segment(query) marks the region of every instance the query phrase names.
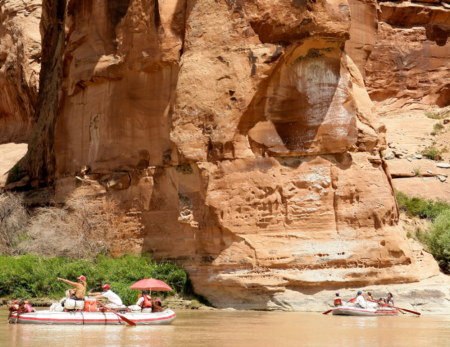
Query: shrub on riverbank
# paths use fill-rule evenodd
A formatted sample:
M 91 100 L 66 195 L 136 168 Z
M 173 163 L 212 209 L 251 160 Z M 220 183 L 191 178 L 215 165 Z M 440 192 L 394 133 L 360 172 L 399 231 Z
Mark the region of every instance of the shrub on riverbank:
M 100 254 L 115 256 L 123 255 L 125 251 L 132 252 L 140 248 L 142 225 L 137 211 L 125 211 L 119 207 L 119 202 L 107 197 L 94 197 L 75 194 L 63 204 L 39 207 L 31 210 L 26 207 L 22 194 L 8 192 L 0 195 L 0 254 L 15 255 L 28 253 L 47 256 L 63 256 L 72 258 L 93 259 Z
M 402 192 L 396 190 L 396 196 L 400 209 L 405 211 L 411 217 L 417 216 L 417 217 L 430 220 L 432 224 L 428 231 L 417 231 L 417 238 L 423 243 L 425 247 L 439 262 L 442 269 L 447 272 L 450 270 L 450 204 L 441 200 L 426 199 L 408 196 Z
M 162 280 L 171 286 L 177 294 L 182 294 L 188 289 L 189 284 L 186 272 L 176 265 L 167 262 L 159 263 L 153 261 L 149 255 L 142 255 L 138 256 L 128 255 L 118 258 L 110 258 L 101 255 L 93 260 L 72 259 L 63 257 L 47 257 L 32 255 L 25 255 L 20 257 L 0 256 L 0 297 L 11 297 L 15 298 L 24 297 L 47 297 L 55 299 L 59 299 L 65 295 L 65 289 L 73 288 L 62 282 L 57 282 L 57 277 L 65 278 L 74 281 L 82 274 L 87 277 L 88 291 L 101 291 L 101 285 L 107 283 L 111 285 L 111 289 L 121 297 L 124 303 L 128 305 L 136 302 L 139 292 L 135 290 L 130 290 L 129 286 L 142 278 L 154 278 Z M 164 296 L 167 292 L 160 292 L 158 296 Z
M 432 221 L 436 219 L 438 215 L 445 211 L 450 210 L 450 204 L 444 201 L 440 200 L 425 199 L 416 197 L 410 197 L 404 193 L 400 191 L 396 191 L 396 196 L 398 204 L 400 209 L 406 212 L 406 214 L 412 217 L 417 216 L 420 218 L 426 218 L 432 220 Z

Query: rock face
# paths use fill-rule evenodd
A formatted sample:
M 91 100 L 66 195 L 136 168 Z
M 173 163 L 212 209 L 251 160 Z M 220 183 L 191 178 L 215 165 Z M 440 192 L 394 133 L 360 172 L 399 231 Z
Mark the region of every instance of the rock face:
M 450 43 L 448 39 L 450 32 L 450 5 L 443 1 L 428 1 L 420 3 L 414 2 L 379 2 L 375 13 L 376 4 L 372 1 L 353 0 L 349 2 L 352 14 L 352 21 L 351 38 L 346 45 L 347 51 L 362 72 L 370 97 L 377 105 L 379 112 L 384 113 L 427 109 L 431 107 L 446 107 L 450 105 L 450 65 L 448 58 L 450 51 Z
M 39 24 L 41 17 L 41 0 L 0 0 L 0 144 L 12 142 L 20 143 L 27 141 L 37 101 L 41 53 L 41 38 L 39 30 Z
M 350 30 L 350 7 L 346 0 L 282 1 L 167 1 L 146 0 L 86 1 L 44 0 L 41 27 L 44 34 L 38 110 L 29 143 L 28 162 L 32 185 L 54 184 L 57 201 L 63 201 L 74 190 L 82 186 L 93 194 L 108 194 L 121 200 L 124 206 L 140 208 L 146 234 L 143 251 L 149 251 L 157 258 L 177 261 L 188 270 L 196 291 L 219 307 L 271 309 L 284 308 L 299 300 L 306 291 L 344 286 L 415 282 L 421 279 L 411 247 L 397 226 L 399 214 L 388 169 L 379 152 L 385 148 L 385 127 L 380 123 L 360 72 L 372 44 L 376 21 L 359 18 Z M 371 18 L 376 4 L 353 1 L 365 18 Z M 368 35 L 352 35 L 358 43 L 348 41 L 352 31 L 357 33 L 366 28 Z M 356 64 L 346 53 L 346 47 L 354 54 Z

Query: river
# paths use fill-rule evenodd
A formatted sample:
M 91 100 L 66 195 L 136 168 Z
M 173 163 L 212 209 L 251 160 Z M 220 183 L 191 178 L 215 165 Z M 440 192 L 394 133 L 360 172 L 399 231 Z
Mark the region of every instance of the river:
M 238 311 L 177 311 L 177 318 L 173 324 L 168 326 L 140 326 L 136 327 L 118 326 L 58 326 L 36 325 L 5 325 L 8 310 L 0 308 L 0 347 L 58 347 L 69 346 L 98 347 L 102 346 L 157 347 L 220 347 L 224 346 L 243 347 L 325 346 L 329 347 L 421 346 L 446 347 L 450 345 L 450 316 L 425 316 L 417 317 L 410 315 L 394 317 L 352 317 L 326 316 L 315 313 Z

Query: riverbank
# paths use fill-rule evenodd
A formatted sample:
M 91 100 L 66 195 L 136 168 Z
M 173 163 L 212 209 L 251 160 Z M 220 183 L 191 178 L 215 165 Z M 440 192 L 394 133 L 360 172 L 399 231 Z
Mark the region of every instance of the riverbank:
M 159 263 L 152 260 L 149 255 L 128 255 L 118 258 L 111 258 L 104 256 L 99 256 L 92 260 L 73 259 L 62 257 L 47 257 L 32 255 L 26 255 L 18 257 L 6 256 L 0 256 L 0 297 L 9 298 L 26 298 L 30 300 L 36 298 L 50 304 L 54 300 L 58 300 L 65 296 L 65 291 L 72 287 L 56 279 L 60 277 L 75 281 L 78 276 L 83 275 L 87 277 L 87 291 L 99 292 L 103 284 L 109 283 L 112 290 L 118 294 L 126 305 L 134 304 L 137 300 L 139 291 L 128 289 L 131 285 L 143 278 L 154 278 L 164 281 L 173 288 L 174 292 L 161 292 L 157 294 L 164 299 L 173 295 L 189 295 L 193 292 L 185 270 L 176 265 L 166 262 Z
M 212 311 L 216 310 L 218 309 L 206 305 L 202 303 L 197 299 L 189 295 L 182 296 L 175 294 L 176 295 L 168 296 L 162 300 L 162 304 L 164 308 L 168 308 L 174 310 L 189 310 Z M 28 300 L 33 307 L 44 308 L 50 307 L 54 303 L 58 302 L 60 301 L 55 299 L 49 298 L 28 298 Z M 0 307 L 5 307 L 13 302 L 13 299 L 8 297 L 0 298 Z

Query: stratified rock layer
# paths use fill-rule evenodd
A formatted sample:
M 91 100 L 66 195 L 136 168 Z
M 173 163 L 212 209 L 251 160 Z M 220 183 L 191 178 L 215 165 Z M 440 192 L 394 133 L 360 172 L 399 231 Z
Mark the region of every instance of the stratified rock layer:
M 378 24 L 377 29 L 373 34 L 373 30 L 367 31 L 368 35 L 362 40 L 357 36 L 351 46 L 354 53 L 349 53 L 351 57 L 361 55 L 355 47 L 364 43 L 370 44 L 370 55 L 364 69 L 366 86 L 371 98 L 383 113 L 427 109 L 431 107 L 446 107 L 450 105 L 450 64 L 448 58 L 450 54 L 450 5 L 445 3 L 431 4 L 408 2 L 395 3 L 391 2 L 379 2 L 377 16 Z M 357 7 L 350 2 L 351 7 L 358 9 L 363 5 L 366 13 L 370 6 L 357 2 Z
M 41 52 L 41 38 L 39 30 L 39 24 L 41 16 L 41 0 L 0 0 L 0 143 L 17 142 L 15 143 L 27 142 L 37 100 Z
M 44 0 L 42 26 L 45 38 L 39 107 L 30 142 L 29 164 L 32 186 L 54 183 L 57 201 L 62 201 L 79 186 L 91 194 L 107 194 L 121 200 L 124 207 L 140 209 L 146 233 L 143 248 L 156 258 L 177 261 L 188 270 L 196 291 L 220 307 L 271 309 L 286 307 L 308 288 L 414 282 L 421 280 L 415 258 L 405 236 L 398 228 L 398 212 L 389 173 L 378 152 L 385 147 L 385 127 L 379 122 L 359 69 L 367 58 L 365 45 L 370 44 L 370 36 L 356 38 L 363 46 L 354 45 L 356 65 L 347 54 L 345 47 L 351 33 L 349 4 L 345 0 L 297 1 L 221 1 L 203 0 L 182 2 L 146 0 L 82 1 Z

